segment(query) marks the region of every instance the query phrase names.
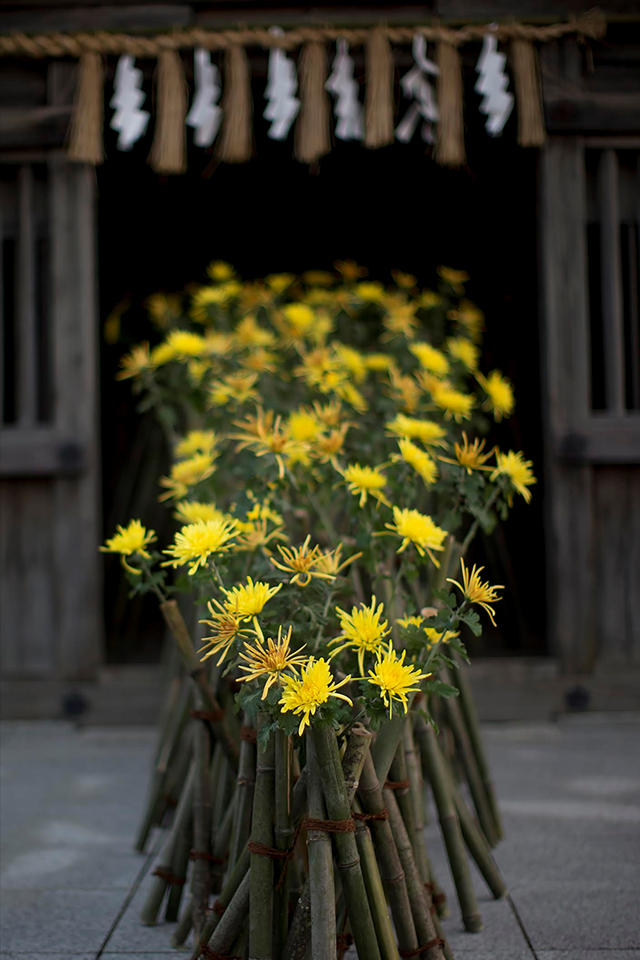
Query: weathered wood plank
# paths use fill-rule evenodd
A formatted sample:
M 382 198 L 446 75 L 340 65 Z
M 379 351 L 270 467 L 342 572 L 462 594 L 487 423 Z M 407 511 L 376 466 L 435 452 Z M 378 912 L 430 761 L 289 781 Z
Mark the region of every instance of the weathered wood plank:
M 558 435 L 551 452 L 566 464 L 583 465 L 593 463 L 626 464 L 640 463 L 640 412 L 628 412 L 623 416 L 617 417 L 595 414 L 578 429 L 574 429 Z
M 26 675 L 51 674 L 55 667 L 56 651 L 55 647 L 56 615 L 52 577 L 52 491 L 50 482 L 43 480 L 29 480 L 20 484 L 21 507 L 20 512 L 21 564 L 20 604 L 22 660 L 22 672 Z
M 76 8 L 56 4 L 57 9 L 19 10 L 8 11 L 0 14 L 0 33 L 21 32 L 31 34 L 57 31 L 66 32 L 92 30 L 124 31 L 161 30 L 189 26 L 193 20 L 193 11 L 190 6 L 172 3 L 141 5 L 94 5 L 86 2 Z M 38 3 L 37 7 L 45 7 L 45 3 Z
M 23 427 L 30 427 L 35 424 L 37 413 L 36 373 L 37 369 L 37 343 L 35 297 L 35 259 L 33 171 L 31 166 L 26 164 L 19 168 L 18 179 L 19 201 L 18 252 L 17 312 L 18 374 L 17 401 L 18 424 Z
M 0 639 L 2 654 L 0 666 L 4 674 L 18 673 L 21 665 L 21 622 L 19 604 L 15 601 L 20 595 L 21 574 L 20 559 L 20 516 L 18 508 L 19 490 L 15 483 L 0 480 L 0 528 L 2 532 L 0 539 Z
M 618 467 L 600 467 L 594 471 L 594 498 L 596 515 L 597 571 L 597 611 L 599 659 L 602 663 L 640 661 L 640 550 L 638 546 L 640 527 L 638 504 L 640 500 L 640 469 Z
M 593 602 L 593 558 L 591 469 L 587 466 L 563 466 L 554 456 L 559 437 L 575 432 L 587 419 L 589 401 L 587 308 L 584 215 L 586 208 L 584 163 L 582 145 L 576 139 L 551 137 L 543 153 L 541 191 L 542 201 L 541 244 L 543 284 L 543 358 L 544 378 L 543 405 L 547 459 L 545 474 L 547 513 L 546 518 L 547 583 L 551 651 L 561 658 L 565 668 L 577 670 L 593 667 L 595 653 Z
M 102 657 L 101 590 L 98 545 L 100 541 L 98 499 L 97 356 L 97 336 L 95 220 L 95 179 L 86 167 L 69 164 L 61 154 L 51 157 L 50 180 L 52 243 L 53 323 L 55 342 L 54 369 L 54 403 L 56 428 L 65 435 L 74 437 L 85 449 L 85 472 L 76 479 L 56 480 L 54 502 L 54 576 L 59 612 L 58 675 L 69 678 L 93 677 Z
M 624 336 L 622 306 L 622 286 L 620 252 L 619 181 L 618 157 L 615 150 L 608 149 L 601 152 L 598 168 L 598 194 L 601 230 L 602 315 L 603 321 L 605 377 L 605 391 L 607 408 L 612 413 L 621 415 L 625 406 Z M 638 113 L 640 117 L 640 100 Z
M 0 149 L 7 150 L 63 146 L 71 116 L 71 107 L 55 107 L 45 106 L 27 109 L 21 108 L 0 108 Z

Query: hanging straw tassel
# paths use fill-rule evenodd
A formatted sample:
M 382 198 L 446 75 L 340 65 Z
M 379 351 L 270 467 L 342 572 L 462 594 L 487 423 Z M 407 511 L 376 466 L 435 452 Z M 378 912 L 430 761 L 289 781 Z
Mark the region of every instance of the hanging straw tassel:
M 393 121 L 394 117 L 393 90 L 393 60 L 388 38 L 384 28 L 375 28 L 369 32 L 366 48 L 366 92 L 365 115 L 365 146 L 369 148 L 377 148 L 392 144 L 394 137 Z
M 519 145 L 525 147 L 542 147 L 546 140 L 537 52 L 532 42 L 522 39 L 514 39 L 511 44 L 512 64 L 515 80 L 517 102 L 518 122 L 517 140 Z
M 95 165 L 101 164 L 104 160 L 103 137 L 104 93 L 103 57 L 97 52 L 84 52 L 81 57 L 67 154 L 70 160 Z
M 327 76 L 327 60 L 324 44 L 312 40 L 304 46 L 299 67 L 301 107 L 295 131 L 295 157 L 299 162 L 309 164 L 315 163 L 323 156 L 329 153 L 331 148 L 329 123 L 330 115 L 329 99 L 325 87 Z
M 181 59 L 175 50 L 166 49 L 161 52 L 158 59 L 156 120 L 154 137 L 149 157 L 149 161 L 153 170 L 160 174 L 181 174 L 187 170 L 186 153 L 186 137 L 187 87 Z
M 244 47 L 235 43 L 230 45 L 226 52 L 223 103 L 223 122 L 218 155 L 220 161 L 228 163 L 243 163 L 248 161 L 252 154 L 252 103 L 249 64 Z
M 439 40 L 437 47 L 437 63 L 440 70 L 437 81 L 437 89 L 439 116 L 435 157 L 438 163 L 445 166 L 458 167 L 465 163 L 464 129 L 463 122 L 463 83 L 461 59 L 457 47 L 445 40 Z

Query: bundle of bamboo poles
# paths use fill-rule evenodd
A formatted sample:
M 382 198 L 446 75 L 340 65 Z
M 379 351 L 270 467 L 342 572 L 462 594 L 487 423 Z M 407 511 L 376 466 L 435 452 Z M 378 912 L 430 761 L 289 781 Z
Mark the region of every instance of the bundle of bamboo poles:
M 149 797 L 136 845 L 143 852 L 153 827 L 165 825 L 165 834 L 141 916 L 144 924 L 178 920 L 171 943 L 182 948 L 192 935 L 191 960 L 248 957 L 257 960 L 338 960 L 352 941 L 361 960 L 398 960 L 402 957 L 452 958 L 441 923 L 450 910 L 429 858 L 424 830 L 428 796 L 435 806 L 465 930 L 477 933 L 483 925 L 469 869 L 473 860 L 493 897 L 500 898 L 507 891 L 490 852 L 503 832 L 467 675 L 461 661 L 442 679 L 458 688 L 458 698 L 431 698 L 428 706 L 418 693 L 406 716 L 396 715 L 375 734 L 356 720 L 338 732 L 329 726 L 311 726 L 297 742 L 280 730 L 261 736 L 266 717 L 259 713 L 256 723 L 233 712 L 234 680 L 217 678 L 199 660 L 190 632 L 174 599 L 162 604 L 163 614 L 180 655 L 180 671 L 171 684 L 161 727 Z M 427 723 L 425 706 L 438 725 Z

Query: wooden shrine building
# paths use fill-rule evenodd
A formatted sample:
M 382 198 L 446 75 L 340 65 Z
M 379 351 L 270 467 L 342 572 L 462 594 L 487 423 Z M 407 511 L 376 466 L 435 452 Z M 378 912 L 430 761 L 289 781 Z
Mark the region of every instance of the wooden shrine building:
M 329 267 L 335 258 L 353 257 L 383 280 L 392 266 L 418 274 L 442 261 L 470 271 L 469 294 L 487 313 L 487 354 L 516 384 L 517 411 L 498 441 L 534 458 L 539 479 L 530 513 L 520 509 L 487 561 L 508 578 L 503 634 L 489 637 L 475 668 L 485 690 L 512 698 L 485 715 L 520 716 L 519 701 L 536 691 L 549 709 L 562 709 L 582 687 L 596 708 L 640 706 L 640 0 L 608 0 L 597 14 L 582 0 L 436 0 L 420 5 L 324 4 L 320 7 L 228 1 L 4 0 L 0 12 L 1 391 L 0 426 L 0 643 L 3 716 L 57 716 L 87 707 L 103 719 L 145 717 L 157 695 L 158 625 L 140 645 L 125 622 L 126 595 L 97 549 L 106 532 L 155 499 L 152 478 L 166 453 L 152 424 L 137 415 L 126 385 L 113 383 L 118 357 L 146 332 L 140 304 L 155 289 L 183 289 L 215 257 L 233 262 L 244 276 Z M 278 144 L 266 139 L 263 113 L 270 27 L 277 26 L 303 43 L 334 43 L 342 34 L 350 37 L 356 77 L 365 90 L 367 31 L 378 27 L 392 48 L 393 124 L 407 109 L 399 81 L 413 65 L 411 33 L 422 29 L 428 56 L 457 33 L 461 91 L 460 156 L 443 156 L 444 125 L 430 145 L 417 132 L 410 142 L 337 142 L 322 160 L 302 163 L 293 154 L 293 136 Z M 150 111 L 163 112 L 155 69 L 184 69 L 191 97 L 194 48 L 206 33 L 213 59 L 222 63 L 232 31 L 243 33 L 254 107 L 249 158 L 197 147 L 190 132 L 178 157 L 158 147 L 158 120 L 127 153 L 118 150 L 109 105 L 119 55 L 134 51 Z M 474 84 L 483 31 L 495 30 L 513 90 L 514 68 L 508 43 L 520 36 L 513 24 L 524 24 L 537 55 L 542 109 L 537 136 L 523 141 L 523 90 L 500 137 L 487 136 Z M 80 144 L 71 117 L 99 69 L 105 74 L 90 144 Z M 190 36 L 190 50 L 176 42 L 168 55 L 160 37 Z M 78 161 L 102 159 L 100 112 L 104 112 L 104 164 Z M 151 507 L 145 523 L 162 523 Z

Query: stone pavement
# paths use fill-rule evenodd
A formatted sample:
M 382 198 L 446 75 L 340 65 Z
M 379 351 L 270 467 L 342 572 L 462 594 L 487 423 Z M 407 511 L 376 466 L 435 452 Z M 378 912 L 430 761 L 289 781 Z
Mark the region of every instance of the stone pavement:
M 485 734 L 507 833 L 495 855 L 511 891 L 506 901 L 492 901 L 478 876 L 476 886 L 486 928 L 479 934 L 465 934 L 461 927 L 436 823 L 428 827 L 430 854 L 453 908 L 445 926 L 456 960 L 640 960 L 640 715 L 563 717 L 558 723 L 485 725 Z M 169 945 L 171 926 L 143 927 L 137 920 L 154 854 L 162 835 L 157 830 L 148 856 L 136 855 L 131 846 L 143 805 L 155 735 L 149 727 L 75 729 L 62 722 L 8 722 L 2 725 L 0 748 L 0 820 L 2 831 L 0 960 L 96 960 L 176 957 Z

